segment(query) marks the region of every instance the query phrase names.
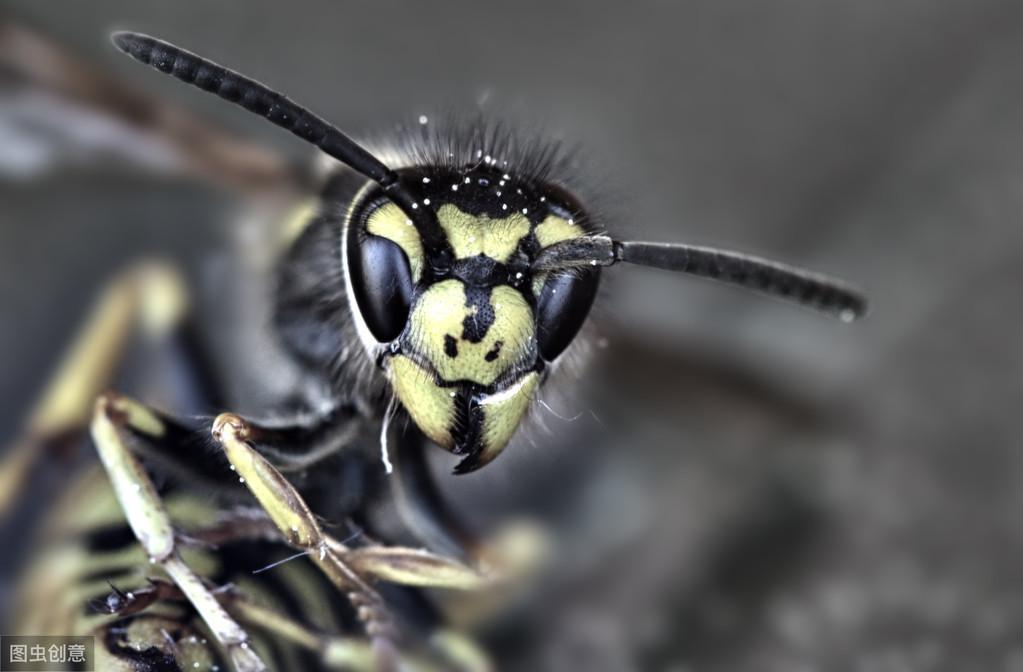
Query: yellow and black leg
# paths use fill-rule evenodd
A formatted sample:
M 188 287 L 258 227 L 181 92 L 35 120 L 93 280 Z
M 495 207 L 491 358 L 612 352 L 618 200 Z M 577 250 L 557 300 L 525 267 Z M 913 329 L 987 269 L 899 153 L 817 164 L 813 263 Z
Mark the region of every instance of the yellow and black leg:
M 376 668 L 371 645 L 365 640 L 316 631 L 279 612 L 249 599 L 232 587 L 225 587 L 211 592 L 232 617 L 249 627 L 257 629 L 314 654 L 321 665 L 326 669 L 348 670 L 354 672 L 373 672 Z M 143 612 L 152 606 L 164 601 L 187 602 L 187 597 L 176 584 L 156 578 L 145 585 L 128 590 L 114 588 L 100 607 L 104 613 L 119 617 L 127 617 Z
M 378 657 L 370 641 L 316 630 L 246 597 L 231 587 L 215 591 L 217 598 L 228 612 L 241 623 L 313 654 L 318 662 L 324 669 L 354 672 L 375 672 L 380 669 Z M 469 641 L 455 633 L 443 632 L 434 637 L 434 644 L 442 658 L 403 652 L 401 656 L 401 669 L 424 671 L 455 670 L 462 672 L 492 672 L 493 667 L 489 660 Z M 163 600 L 185 601 L 186 597 L 173 583 L 156 579 L 144 586 L 128 591 L 116 589 L 107 597 L 105 611 L 113 615 L 126 616 L 138 613 Z
M 311 560 L 337 588 L 345 593 L 357 613 L 373 643 L 381 665 L 388 669 L 395 666 L 397 657 L 393 644 L 398 635 L 396 623 L 383 600 L 374 588 L 342 559 L 343 547 L 339 548 L 325 535 L 300 494 L 271 463 L 253 448 L 253 443 L 266 445 L 282 437 L 281 430 L 272 431 L 246 421 L 234 414 L 226 413 L 217 417 L 213 424 L 212 435 L 221 446 L 240 482 L 248 488 L 287 543 L 307 553 Z
M 268 452 L 267 443 L 282 436 L 281 432 L 267 429 L 227 412 L 217 417 L 212 428 L 213 437 L 219 442 L 239 479 L 259 502 L 269 524 L 261 527 L 251 514 L 244 514 L 245 526 L 220 525 L 215 533 L 222 535 L 232 529 L 243 529 L 259 538 L 266 538 L 270 524 L 286 543 L 307 553 L 312 561 L 334 585 L 344 592 L 357 611 L 373 643 L 378 662 L 385 665 L 396 659 L 392 644 L 400 638 L 409 645 L 393 614 L 370 582 L 380 580 L 411 586 L 471 590 L 489 585 L 488 578 L 459 562 L 421 550 L 398 547 L 372 546 L 352 549 L 325 533 L 299 493 L 263 454 Z M 434 637 L 433 645 L 444 649 L 445 657 L 450 661 L 452 651 L 475 651 L 474 647 L 452 632 Z M 468 658 L 485 659 L 477 652 Z M 487 669 L 474 665 L 464 669 Z M 200 532 L 193 536 L 202 539 L 205 535 Z M 457 639 L 458 646 L 448 646 Z
M 267 669 L 265 665 L 249 644 L 247 633 L 227 612 L 202 580 L 179 556 L 174 528 L 155 487 L 131 449 L 132 432 L 159 439 L 165 435 L 166 427 L 161 418 L 147 408 L 125 397 L 107 394 L 97 400 L 91 427 L 92 438 L 128 523 L 154 565 L 158 566 L 173 582 L 204 621 L 215 638 L 224 648 L 235 669 L 241 672 L 253 672 Z
M 134 452 L 171 454 L 176 446 L 187 449 L 178 459 L 189 460 L 187 448 L 201 443 L 180 424 L 126 397 L 108 393 L 97 401 L 92 436 L 128 522 L 150 559 L 170 578 L 129 592 L 115 590 L 104 603 L 108 612 L 122 617 L 135 614 L 162 600 L 185 601 L 196 610 L 239 670 L 264 669 L 239 622 L 254 625 L 271 636 L 280 636 L 305 649 L 315 649 L 328 667 L 377 670 L 413 660 L 418 656 L 485 660 L 464 637 L 452 632 L 436 632 L 431 652 L 417 644 L 397 651 L 398 629 L 387 605 L 370 583 L 379 580 L 414 586 L 470 590 L 486 585 L 486 578 L 456 562 L 415 549 L 376 546 L 353 549 L 324 533 L 296 489 L 250 442 L 267 452 L 282 454 L 293 449 L 291 438 L 337 435 L 325 429 L 271 428 L 249 423 L 232 414 L 222 414 L 213 422 L 213 435 L 220 443 L 238 479 L 256 498 L 262 508 L 234 511 L 205 529 L 182 530 L 181 539 L 218 546 L 246 539 L 281 542 L 303 551 L 346 596 L 365 625 L 369 639 L 345 638 L 317 633 L 229 590 L 211 590 L 184 562 L 178 552 L 178 533 Z M 472 664 L 461 669 L 488 669 Z

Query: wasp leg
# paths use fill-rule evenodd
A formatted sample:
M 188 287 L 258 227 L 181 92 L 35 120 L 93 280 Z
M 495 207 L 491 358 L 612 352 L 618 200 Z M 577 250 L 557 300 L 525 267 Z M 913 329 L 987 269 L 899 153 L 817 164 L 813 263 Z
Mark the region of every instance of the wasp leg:
M 533 524 L 523 520 L 511 521 L 483 540 L 472 533 L 445 500 L 428 465 L 425 438 L 418 430 L 411 426 L 402 430 L 392 459 L 395 463 L 391 486 L 398 511 L 410 532 L 430 549 L 466 562 L 482 574 L 490 577 L 491 583 L 508 583 L 522 578 L 538 567 L 547 554 L 548 544 L 543 532 Z
M 395 463 L 391 487 L 399 513 L 411 533 L 428 547 L 440 553 L 475 562 L 479 560 L 482 546 L 477 538 L 462 523 L 442 496 L 426 461 L 427 447 L 423 435 L 412 426 L 402 429 L 395 429 L 400 433 L 392 459 Z
M 224 605 L 240 620 L 254 627 L 264 630 L 309 650 L 317 652 L 323 665 L 329 669 L 351 670 L 355 672 L 370 672 L 377 669 L 373 648 L 366 641 L 316 632 L 272 610 L 238 596 L 228 595 Z M 450 631 L 440 631 L 433 636 L 431 643 L 433 651 L 410 654 L 403 652 L 400 656 L 400 669 L 421 672 L 452 670 L 459 672 L 491 672 L 494 668 L 488 658 L 477 648 L 475 644 L 458 633 Z
M 350 445 L 362 428 L 362 415 L 354 405 L 339 405 L 325 413 L 275 425 L 247 423 L 248 431 L 258 450 L 265 457 L 281 472 L 301 471 L 310 467 Z
M 148 585 L 128 591 L 124 591 L 111 584 L 112 592 L 103 600 L 93 604 L 94 608 L 101 613 L 120 616 L 127 616 L 141 612 L 157 601 L 168 600 L 187 601 L 185 595 L 175 584 L 159 579 L 151 579 Z
M 491 578 L 455 560 L 422 550 L 398 546 L 371 545 L 353 548 L 321 531 L 322 538 L 327 547 L 357 574 L 365 579 L 391 582 L 405 586 L 439 588 L 458 590 L 474 590 L 489 587 L 493 582 Z M 299 550 L 307 550 L 286 536 L 263 508 L 239 508 L 228 513 L 209 526 L 187 532 L 187 539 L 197 543 L 214 546 L 241 541 L 265 541 L 286 543 Z
M 223 455 L 210 441 L 211 420 L 173 417 L 158 411 L 147 409 L 161 427 L 159 435 L 148 430 L 147 426 L 128 425 L 127 429 L 140 441 L 136 448 L 145 458 L 153 460 L 162 470 L 183 477 L 193 486 L 198 485 L 214 490 L 222 490 L 232 485 L 223 478 L 227 473 Z M 339 406 L 324 414 L 299 418 L 293 424 L 272 426 L 252 426 L 261 436 L 257 448 L 277 469 L 285 473 L 308 468 L 349 446 L 360 430 L 361 417 L 352 406 Z
M 250 446 L 248 442 L 262 439 L 261 428 L 251 424 L 234 414 L 226 413 L 215 418 L 212 429 L 213 438 L 220 444 L 242 483 L 248 488 L 288 543 L 299 549 L 308 551 L 311 559 L 336 587 L 344 592 L 355 607 L 369 634 L 381 647 L 390 648 L 390 642 L 397 634 L 395 623 L 382 598 L 358 573 L 344 562 L 329 542 L 312 513 L 298 492 L 270 462 Z
M 157 565 L 171 578 L 225 649 L 238 672 L 254 672 L 267 669 L 265 665 L 248 643 L 248 635 L 220 604 L 203 582 L 182 560 L 176 552 L 175 537 L 171 522 L 151 480 L 129 447 L 131 436 L 126 429 L 130 427 L 150 435 L 161 436 L 165 430 L 161 419 L 145 407 L 124 397 L 104 395 L 97 400 L 91 428 L 92 437 L 127 521 L 153 563 Z
M 147 334 L 158 338 L 174 330 L 185 312 L 185 292 L 182 281 L 172 270 L 162 265 L 148 263 L 131 269 L 114 280 L 102 294 L 81 332 L 67 352 L 61 365 L 36 404 L 20 437 L 6 453 L 0 467 L 0 521 L 5 518 L 29 480 L 32 469 L 41 455 L 69 444 L 83 434 L 88 424 L 94 399 L 111 384 L 128 341 L 140 320 Z
M 358 672 L 372 672 L 378 668 L 372 644 L 364 639 L 340 636 L 314 630 L 274 610 L 247 599 L 235 590 L 228 588 L 214 591 L 218 600 L 231 615 L 248 627 L 262 631 L 315 653 L 325 668 Z M 494 668 L 486 657 L 474 644 L 457 633 L 442 630 L 433 637 L 433 648 L 443 662 L 432 660 L 428 652 L 411 653 L 400 652 L 401 669 L 425 672 L 446 669 L 456 669 L 460 672 L 488 672 Z M 186 600 L 185 596 L 177 586 L 164 580 L 152 580 L 148 585 L 126 591 L 113 587 L 111 592 L 99 607 L 103 611 L 112 615 L 125 616 L 139 613 L 160 600 Z

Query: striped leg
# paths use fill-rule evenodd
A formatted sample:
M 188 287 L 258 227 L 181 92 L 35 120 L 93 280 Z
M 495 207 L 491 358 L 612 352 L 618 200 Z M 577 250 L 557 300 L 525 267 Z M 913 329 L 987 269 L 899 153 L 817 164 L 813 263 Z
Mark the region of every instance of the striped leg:
M 355 672 L 373 672 L 378 669 L 373 647 L 366 640 L 316 631 L 274 610 L 256 603 L 233 589 L 216 590 L 216 597 L 230 614 L 247 626 L 264 632 L 315 654 L 325 669 Z M 400 669 L 427 672 L 454 670 L 461 672 L 490 672 L 494 667 L 473 643 L 456 633 L 444 631 L 434 636 L 434 644 L 442 658 L 436 656 L 400 653 Z M 161 600 L 185 600 L 185 595 L 173 583 L 158 580 L 127 592 L 115 588 L 104 602 L 104 611 L 113 615 L 126 616 L 138 613 Z
M 396 657 L 391 643 L 400 636 L 396 622 L 383 600 L 368 581 L 376 579 L 411 585 L 467 589 L 480 588 L 487 584 L 486 578 L 455 561 L 414 549 L 379 547 L 352 549 L 325 534 L 299 493 L 257 449 L 261 443 L 273 439 L 275 434 L 234 414 L 226 413 L 215 419 L 212 431 L 242 483 L 248 488 L 265 512 L 269 522 L 287 543 L 308 553 L 310 558 L 331 582 L 344 592 L 355 608 L 373 642 L 379 665 L 388 666 Z M 250 517 L 247 527 L 248 533 L 264 537 L 269 532 L 253 524 Z
M 361 644 L 349 638 L 330 643 L 323 653 L 331 659 L 352 661 L 372 649 L 376 666 L 387 667 L 407 657 L 406 650 L 420 650 L 416 644 L 399 652 L 391 643 L 398 639 L 398 628 L 386 604 L 369 582 L 379 580 L 409 585 L 469 590 L 487 586 L 487 579 L 464 565 L 420 550 L 395 547 L 372 546 L 353 549 L 324 533 L 298 493 L 262 453 L 277 455 L 294 449 L 293 438 L 333 434 L 308 428 L 266 428 L 244 421 L 232 414 L 223 414 L 213 423 L 213 432 L 243 484 L 255 495 L 265 513 L 236 512 L 201 530 L 186 530 L 183 538 L 217 545 L 243 539 L 281 541 L 306 552 L 327 577 L 345 593 L 365 625 L 370 641 Z M 116 594 L 107 602 L 117 614 L 130 615 L 159 600 L 183 596 L 196 609 L 239 669 L 263 669 L 248 643 L 248 637 L 231 617 L 247 622 L 255 618 L 263 629 L 275 619 L 242 601 L 234 608 L 246 610 L 249 618 L 241 618 L 222 595 L 209 590 L 177 555 L 175 532 L 151 483 L 132 451 L 139 448 L 195 462 L 192 447 L 201 446 L 197 438 L 175 422 L 126 397 L 107 393 L 97 403 L 92 436 L 131 528 L 154 563 L 161 567 L 174 583 L 158 582 L 130 594 Z M 454 633 L 444 633 L 432 647 L 449 660 L 448 648 L 464 657 L 475 649 Z M 299 644 L 312 641 L 295 627 L 288 626 L 285 633 L 299 638 Z
M 205 622 L 216 639 L 225 649 L 237 672 L 256 672 L 268 669 L 248 643 L 248 635 L 221 605 L 199 577 L 185 564 L 177 553 L 175 534 L 170 520 L 152 482 L 131 450 L 129 428 L 151 436 L 161 437 L 166 431 L 161 419 L 144 406 L 123 397 L 104 395 L 97 400 L 91 428 L 92 437 L 129 525 L 154 564 L 160 567 L 172 580 Z

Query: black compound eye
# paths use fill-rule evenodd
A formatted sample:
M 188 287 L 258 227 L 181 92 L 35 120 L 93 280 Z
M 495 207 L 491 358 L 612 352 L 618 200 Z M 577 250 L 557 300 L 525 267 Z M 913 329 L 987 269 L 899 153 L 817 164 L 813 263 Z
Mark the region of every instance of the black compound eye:
M 370 234 L 355 236 L 348 248 L 348 268 L 355 299 L 364 320 L 370 331 L 379 342 L 389 342 L 398 337 L 404 328 L 409 314 L 413 290 L 413 285 L 409 261 L 404 251 L 394 242 L 386 238 Z
M 591 268 L 575 273 L 554 275 L 545 282 L 538 302 L 537 313 L 538 344 L 540 353 L 544 360 L 551 361 L 561 354 L 578 333 L 589 312 L 595 298 L 599 282 L 600 272 L 598 268 Z

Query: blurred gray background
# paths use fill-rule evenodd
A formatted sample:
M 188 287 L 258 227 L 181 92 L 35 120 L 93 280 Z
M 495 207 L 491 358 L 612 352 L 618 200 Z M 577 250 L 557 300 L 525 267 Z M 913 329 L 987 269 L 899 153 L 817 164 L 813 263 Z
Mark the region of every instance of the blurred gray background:
M 593 374 L 605 381 L 587 400 L 561 403 L 561 414 L 593 408 L 604 425 L 572 427 L 574 435 L 600 435 L 608 447 L 591 450 L 583 441 L 519 450 L 494 473 L 450 485 L 455 498 L 522 500 L 532 478 L 570 484 L 578 494 L 565 527 L 579 535 L 577 574 L 603 576 L 602 582 L 565 583 L 527 661 L 588 660 L 589 669 L 714 670 L 1023 670 L 1023 450 L 1016 427 L 1023 390 L 1023 321 L 1017 309 L 1023 257 L 1023 4 L 992 0 L 816 2 L 480 3 L 226 1 L 200 5 L 103 1 L 55 3 L 4 0 L 2 8 L 59 38 L 118 76 L 298 158 L 305 148 L 263 122 L 130 62 L 107 45 L 110 29 L 129 28 L 164 37 L 277 86 L 350 132 L 376 132 L 435 110 L 476 108 L 537 123 L 580 147 L 616 228 L 638 238 L 711 244 L 759 253 L 846 277 L 867 289 L 874 309 L 853 327 L 719 287 L 637 269 L 621 270 L 606 305 L 608 355 Z M 230 197 L 200 186 L 91 167 L 27 182 L 0 182 L 0 430 L 9 438 L 103 277 L 141 253 L 191 260 L 210 244 L 235 205 Z M 568 424 L 548 420 L 555 436 Z M 587 570 L 583 557 L 607 562 Z

